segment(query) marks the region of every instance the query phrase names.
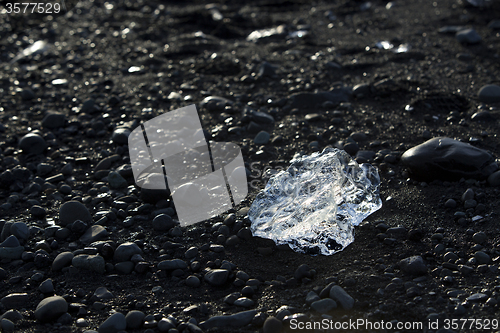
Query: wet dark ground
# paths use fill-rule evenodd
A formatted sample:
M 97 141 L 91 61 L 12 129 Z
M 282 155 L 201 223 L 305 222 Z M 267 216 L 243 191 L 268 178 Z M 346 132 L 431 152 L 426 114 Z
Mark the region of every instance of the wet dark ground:
M 457 314 L 455 307 L 466 299 L 456 300 L 448 295 L 449 290 L 463 289 L 465 297 L 481 291 L 500 303 L 499 262 L 499 188 L 491 187 L 484 179 L 424 183 L 410 178 L 398 159 L 404 151 L 433 137 L 444 136 L 459 139 L 500 156 L 498 105 L 481 103 L 476 96 L 482 85 L 500 83 L 500 33 L 487 25 L 500 15 L 498 2 L 484 9 L 453 1 L 395 1 L 391 7 L 384 1 L 317 1 L 263 1 L 246 2 L 226 1 L 208 10 L 204 1 L 165 2 L 153 1 L 81 1 L 77 4 L 66 1 L 67 11 L 61 14 L 1 14 L 0 75 L 1 171 L 12 168 L 12 157 L 23 166 L 45 162 L 54 165 L 54 176 L 66 162 L 74 165 L 73 175 L 64 181 L 74 189 L 69 196 L 56 197 L 51 189 L 34 196 L 21 193 L 11 209 L 0 211 L 2 219 L 38 223 L 30 214 L 28 198 L 38 199 L 47 211 L 47 218 L 57 218 L 60 205 L 70 199 L 82 200 L 97 182 L 92 168 L 105 157 L 118 152 L 120 159 L 112 168 L 129 163 L 127 147 L 110 141 L 115 126 L 121 122 L 144 121 L 164 112 L 194 103 L 199 104 L 206 96 L 223 96 L 234 103 L 228 108 L 210 111 L 198 106 L 203 126 L 215 141 L 231 141 L 241 145 L 246 166 L 262 171 L 266 166 L 285 167 L 296 152 L 311 153 L 329 146 L 341 146 L 352 133 L 364 132 L 367 140 L 357 142 L 360 149 L 378 153 L 371 163 L 380 169 L 382 208 L 367 219 L 367 223 L 357 228 L 354 243 L 333 256 L 310 256 L 275 247 L 272 242 L 258 238 L 245 239 L 221 253 L 200 250 L 202 269 L 226 259 L 262 283 L 253 297 L 256 310 L 270 316 L 283 305 L 289 305 L 317 320 L 321 319 L 305 302 L 305 295 L 335 280 L 357 301 L 352 311 L 334 310 L 329 314 L 337 321 L 362 318 L 373 320 L 427 321 L 430 313 L 443 319 L 497 317 L 498 305 L 491 302 L 465 303 L 466 313 Z M 217 234 L 210 227 L 225 216 L 187 228 L 177 238 L 153 230 L 148 220 L 125 229 L 120 218 L 105 224 L 115 245 L 140 239 L 144 249 L 143 258 L 151 265 L 146 272 L 121 275 L 111 272 L 100 274 L 84 271 L 51 272 L 50 266 L 35 268 L 54 280 L 55 294 L 86 307 L 89 328 L 76 328 L 77 312 L 70 312 L 74 320 L 70 325 L 39 324 L 32 314 L 43 295 L 36 290 L 38 284 L 28 279 L 34 272 L 20 269 L 26 263 L 4 260 L 1 265 L 8 273 L 0 288 L 0 297 L 15 292 L 28 292 L 30 302 L 20 311 L 25 318 L 15 324 L 19 332 L 79 332 L 97 328 L 114 310 L 125 313 L 135 308 L 149 314 L 173 315 L 180 323 L 194 317 L 199 323 L 215 315 L 235 313 L 246 309 L 224 304 L 223 297 L 240 289 L 229 283 L 219 288 L 203 283 L 197 288 L 186 287 L 183 281 L 192 271 L 177 279 L 155 269 L 161 254 L 182 258 L 187 248 L 216 242 Z M 489 236 L 482 247 L 493 259 L 487 268 L 474 266 L 474 272 L 466 276 L 458 271 L 443 271 L 443 253 L 434 251 L 438 243 L 457 253 L 465 264 L 475 251 L 472 234 L 481 230 Z M 327 91 L 334 88 L 351 87 L 361 83 L 369 84 L 363 95 L 352 95 L 347 103 L 316 103 L 314 97 L 306 104 L 292 107 L 290 97 L 293 93 Z M 254 145 L 248 108 L 270 113 L 276 121 L 257 125 L 271 134 L 271 142 L 263 146 Z M 40 129 L 50 147 L 41 155 L 27 155 L 18 150 L 18 139 L 33 129 Z M 398 260 L 421 254 L 429 268 L 425 279 L 416 281 L 399 270 Z M 483 39 L 476 45 L 460 44 L 453 34 L 437 32 L 443 26 L 465 26 L 474 28 Z M 482 211 L 467 211 L 466 221 L 459 224 L 455 212 L 462 211 L 461 195 L 472 187 Z M 49 130 L 40 125 L 46 111 L 64 112 L 67 121 L 63 129 Z M 116 296 L 101 310 L 95 310 L 90 299 L 97 286 L 105 286 Z M 8 63 L 21 51 L 37 40 L 46 40 L 50 47 L 45 52 Z M 277 283 L 280 275 L 289 281 L 302 263 L 315 270 L 313 279 Z M 253 31 L 281 26 L 285 32 L 252 42 L 246 39 Z M 404 226 L 408 233 L 385 240 L 380 235 L 384 230 L 383 223 L 389 227 Z M 377 48 L 376 43 L 385 40 L 396 46 L 409 43 L 411 50 L 401 53 Z M 111 208 L 113 199 L 86 204 L 92 214 Z M 214 329 L 213 332 L 254 332 L 263 324 L 256 322 L 241 328 Z M 49 253 L 52 259 L 77 239 L 68 237 Z M 25 242 L 26 249 L 34 252 L 37 241 L 46 240 L 42 231 Z M 472 121 L 472 114 L 487 109 L 493 117 L 487 121 Z M 207 303 L 207 312 L 183 313 L 186 306 Z M 382 294 L 377 291 L 386 287 L 394 277 L 402 279 L 403 284 Z M 0 191 L 0 203 L 8 202 L 13 192 L 7 186 Z M 258 189 L 251 187 L 249 195 L 239 208 L 249 207 Z M 418 284 L 416 294 L 407 293 L 403 282 Z M 95 108 L 82 111 L 82 103 L 94 98 Z M 168 240 L 183 245 L 180 249 L 169 249 L 164 245 Z M 444 203 L 452 197 L 460 206 L 446 209 Z M 265 182 L 257 171 L 248 180 L 260 180 L 260 188 Z M 28 100 L 21 92 L 29 87 L 35 96 Z M 305 115 L 319 113 L 321 119 L 306 121 Z M 154 295 L 152 287 L 161 286 L 165 292 Z M 75 296 L 80 287 L 86 292 L 84 297 Z M 105 125 L 96 130 L 95 123 L 99 120 Z M 479 214 L 483 218 L 474 223 L 471 219 Z M 415 106 L 411 112 L 404 109 L 408 105 Z M 68 80 L 61 85 L 54 79 Z M 130 193 L 140 195 L 138 187 Z

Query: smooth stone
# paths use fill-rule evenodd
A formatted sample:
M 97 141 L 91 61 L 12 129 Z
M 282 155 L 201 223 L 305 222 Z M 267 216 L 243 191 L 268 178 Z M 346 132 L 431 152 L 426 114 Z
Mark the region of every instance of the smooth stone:
M 113 131 L 112 138 L 113 142 L 117 144 L 123 145 L 124 144 L 128 144 L 128 139 L 131 132 L 128 128 L 123 128 L 119 127 L 121 128 L 117 128 Z
M 83 244 L 87 245 L 92 243 L 96 241 L 102 240 L 107 237 L 109 233 L 108 232 L 103 226 L 99 225 L 92 225 L 91 227 L 87 229 L 83 235 L 79 239 Z
M 294 274 L 294 278 L 299 281 L 303 278 L 310 278 L 311 276 L 310 269 L 308 265 L 306 264 L 302 264 L 295 270 Z
M 470 302 L 483 302 L 487 300 L 489 296 L 483 293 L 476 293 L 468 297 L 467 298 L 466 300 Z
M 82 254 L 75 256 L 72 260 L 72 265 L 77 268 L 89 270 L 96 272 L 101 274 L 105 272 L 105 262 L 104 258 L 99 255 L 93 255 Z
M 41 163 L 37 165 L 37 174 L 43 177 L 44 176 L 48 175 L 53 169 L 53 166 L 49 164 L 45 163 Z
M 59 296 L 52 296 L 44 299 L 37 305 L 35 312 L 35 316 L 37 320 L 44 322 L 50 322 L 55 320 L 68 311 L 68 305 L 66 301 L 63 297 Z
M 62 270 L 62 268 L 70 265 L 74 256 L 72 252 L 63 252 L 59 254 L 58 254 L 54 260 L 52 264 L 52 270 L 54 271 L 58 271 Z
M 270 115 L 264 112 L 255 111 L 251 113 L 251 116 L 254 121 L 261 123 L 268 123 L 266 124 L 272 123 L 274 122 L 274 118 Z
M 54 292 L 54 288 L 53 284 L 52 279 L 48 278 L 39 285 L 39 291 L 45 294 L 49 294 Z
M 23 246 L 19 246 L 17 247 L 0 247 L 0 259 L 21 259 L 22 254 L 25 250 Z
M 97 172 L 97 171 L 110 169 L 112 164 L 117 161 L 121 159 L 120 155 L 115 154 L 107 157 L 102 160 L 94 167 L 94 171 Z
M 125 330 L 127 326 L 126 317 L 121 313 L 115 313 L 108 318 L 99 326 L 98 331 L 100 333 L 116 333 L 120 331 Z
M 427 267 L 424 262 L 422 257 L 420 256 L 412 256 L 407 258 L 403 259 L 399 262 L 399 266 L 402 271 L 407 274 L 414 275 L 422 275 L 427 273 Z
M 133 311 L 129 311 L 125 317 L 126 321 L 126 325 L 127 329 L 135 329 L 140 328 L 143 324 L 143 320 L 144 322 L 145 315 L 143 312 L 136 310 L 131 310 Z
M 173 219 L 169 215 L 165 214 L 159 214 L 153 219 L 152 224 L 154 230 L 159 231 L 167 231 L 174 227 L 176 224 Z
M 163 318 L 158 322 L 157 326 L 160 332 L 166 332 L 170 330 L 171 329 L 175 329 L 177 325 L 169 318 Z
M 283 326 L 282 322 L 275 317 L 271 316 L 266 319 L 263 326 L 263 333 L 274 333 L 281 332 Z
M 115 189 L 124 188 L 128 186 L 128 183 L 118 172 L 114 171 L 110 171 L 108 175 L 108 182 L 111 188 Z
M 500 19 L 495 19 L 491 21 L 490 21 L 488 25 L 488 28 L 495 30 L 496 30 L 500 29 Z
M 234 301 L 233 305 L 244 307 L 248 308 L 253 306 L 255 303 L 253 300 L 247 297 L 241 297 Z
M 16 322 L 23 319 L 23 315 L 18 311 L 13 309 L 10 309 L 3 313 L 0 317 L 0 319 L 6 319 Z
M 482 244 L 486 242 L 487 238 L 487 237 L 486 233 L 482 232 L 478 232 L 474 234 L 473 235 L 472 239 L 474 243 L 478 244 Z
M 500 186 L 500 171 L 497 171 L 493 173 L 488 177 L 488 184 L 491 186 Z
M 330 298 L 337 302 L 343 309 L 348 310 L 352 309 L 354 305 L 354 299 L 341 287 L 337 285 L 334 285 L 330 290 L 329 294 Z
M 435 179 L 444 180 L 457 180 L 464 178 L 485 179 L 499 168 L 492 155 L 486 151 L 465 143 L 460 142 L 447 137 L 438 137 L 427 141 L 406 151 L 401 158 L 401 162 L 408 167 L 412 175 L 422 180 L 430 181 Z
M 270 135 L 268 132 L 264 131 L 260 131 L 255 137 L 254 139 L 254 143 L 258 145 L 264 145 L 268 143 L 270 139 Z
M 486 253 L 482 251 L 477 251 L 474 255 L 474 257 L 476 260 L 478 264 L 489 264 L 491 260 L 491 257 Z
M 115 296 L 105 287 L 98 287 L 95 291 L 93 295 L 98 299 L 101 300 L 109 300 L 114 298 Z
M 353 95 L 356 97 L 361 97 L 368 96 L 370 93 L 371 95 L 371 88 L 370 84 L 366 83 L 362 83 L 355 85 L 352 90 Z
M 63 204 L 60 208 L 59 213 L 59 225 L 64 227 L 76 221 L 76 220 L 80 220 L 88 224 L 92 224 L 92 218 L 90 213 L 88 209 L 81 203 L 77 201 L 68 201 Z
M 213 286 L 221 286 L 225 284 L 229 275 L 229 271 L 224 269 L 213 269 L 215 270 L 211 270 L 204 275 L 204 280 L 208 283 Z
M 28 294 L 26 293 L 12 293 L 5 296 L 1 299 L 0 298 L 0 303 L 7 309 L 14 309 L 21 308 L 25 307 L 28 301 Z
M 131 242 L 127 242 L 122 244 L 117 247 L 114 253 L 114 261 L 117 262 L 129 261 L 133 255 L 138 254 L 142 254 L 142 251 L 137 244 Z
M 500 102 L 500 86 L 494 84 L 491 84 L 481 87 L 478 93 L 478 97 L 481 102 L 488 103 L 495 103 Z
M 170 260 L 165 260 L 158 263 L 158 269 L 163 270 L 165 270 L 186 269 L 188 264 L 184 261 L 180 259 L 174 259 Z
M 201 101 L 200 104 L 201 107 L 205 107 L 208 111 L 213 112 L 222 111 L 224 110 L 226 106 L 230 106 L 234 103 L 232 101 L 222 97 L 216 96 L 208 96 Z
M 39 135 L 35 133 L 28 133 L 20 139 L 19 143 L 19 147 L 24 153 L 33 154 L 42 154 L 47 147 L 47 145 L 44 139 Z
M 316 292 L 312 291 L 310 291 L 307 295 L 305 300 L 306 304 L 312 304 L 312 303 L 321 299 Z
M 15 326 L 13 322 L 7 319 L 3 318 L 2 320 L 1 318 L 0 326 L 2 330 L 2 332 L 8 333 L 10 332 L 14 332 Z
M 120 262 L 116 264 L 115 265 L 114 267 L 117 272 L 121 274 L 130 274 L 134 269 L 135 265 L 133 262 L 129 261 L 124 261 L 126 262 Z
M 185 282 L 188 287 L 192 287 L 194 288 L 199 287 L 201 283 L 198 277 L 193 275 L 191 275 L 187 277 Z
M 42 126 L 45 128 L 52 129 L 56 129 L 64 126 L 65 125 L 66 117 L 64 114 L 55 112 L 48 112 L 42 121 Z
M 473 29 L 465 29 L 456 33 L 456 39 L 461 43 L 470 44 L 474 44 L 478 43 L 482 40 L 480 35 Z
M 23 222 L 16 222 L 11 225 L 10 230 L 11 234 L 15 236 L 19 239 L 27 240 L 29 235 L 29 229 L 27 225 Z
M 471 117 L 471 120 L 475 121 L 486 122 L 494 121 L 495 119 L 491 114 L 490 112 L 486 111 L 480 111 L 482 112 L 478 112 L 474 113 Z
M 42 218 L 43 217 L 46 215 L 46 209 L 38 205 L 35 205 L 30 208 L 30 214 L 34 217 Z
M 336 308 L 337 308 L 337 304 L 333 299 L 329 298 L 325 298 L 314 302 L 310 305 L 316 312 L 321 313 L 327 313 Z
M 12 248 L 19 247 L 20 245 L 18 238 L 14 235 L 9 235 L 0 245 L 0 247 L 5 247 Z M 9 225 L 12 226 L 13 224 Z
M 306 109 L 315 108 L 320 105 L 326 102 L 330 102 L 334 105 L 338 105 L 343 102 L 348 102 L 351 94 L 351 90 L 346 88 L 338 88 L 327 92 L 323 92 L 313 93 L 305 92 L 295 93 L 289 96 L 291 103 L 290 108 Z
M 253 317 L 257 314 L 257 310 L 249 310 L 230 315 L 216 316 L 212 317 L 205 321 L 200 323 L 198 326 L 203 330 L 207 330 L 211 329 L 215 327 L 242 327 L 247 325 L 252 322 Z

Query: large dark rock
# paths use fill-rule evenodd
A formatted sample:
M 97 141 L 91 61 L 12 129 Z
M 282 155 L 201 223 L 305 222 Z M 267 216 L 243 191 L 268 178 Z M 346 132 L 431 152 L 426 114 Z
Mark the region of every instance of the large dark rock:
M 427 141 L 406 151 L 401 158 L 402 163 L 407 166 L 412 176 L 418 179 L 429 181 L 436 179 L 445 180 L 458 180 L 462 178 L 484 179 L 499 168 L 492 155 L 485 150 L 445 137 L 438 137 Z
M 348 102 L 351 94 L 351 90 L 346 88 L 338 88 L 327 92 L 322 92 L 314 93 L 304 92 L 292 94 L 289 98 L 291 101 L 291 107 L 294 108 L 304 109 L 305 108 L 315 108 L 325 102 L 331 102 L 335 105 L 338 105 L 343 102 Z

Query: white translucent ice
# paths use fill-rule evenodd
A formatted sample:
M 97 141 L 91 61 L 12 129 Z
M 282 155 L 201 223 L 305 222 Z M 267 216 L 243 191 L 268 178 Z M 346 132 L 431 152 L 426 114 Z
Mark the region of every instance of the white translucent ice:
M 380 208 L 382 204 L 379 194 L 380 179 L 376 168 L 368 164 L 359 165 L 343 150 L 328 148 L 322 152 L 294 158 L 286 171 L 282 171 L 270 178 L 266 186 L 256 197 L 248 213 L 251 224 L 251 230 L 254 236 L 271 239 L 277 244 L 287 244 L 296 251 L 312 254 L 330 255 L 342 250 L 354 240 L 354 227 L 360 224 L 366 217 Z

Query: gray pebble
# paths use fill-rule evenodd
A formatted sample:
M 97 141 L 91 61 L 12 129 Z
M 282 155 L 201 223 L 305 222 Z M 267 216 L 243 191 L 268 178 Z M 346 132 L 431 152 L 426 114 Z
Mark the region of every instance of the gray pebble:
M 114 295 L 109 291 L 108 291 L 106 287 L 98 287 L 95 291 L 93 295 L 93 297 L 99 300 L 109 300 L 114 298 Z
M 198 277 L 194 276 L 195 275 L 191 275 L 187 277 L 185 282 L 188 287 L 192 287 L 194 288 L 199 287 L 201 283 Z
M 211 270 L 205 274 L 204 279 L 206 282 L 213 286 L 221 286 L 225 284 L 229 275 L 229 271 L 224 269 L 213 269 L 215 270 Z
M 131 132 L 130 131 L 128 128 L 119 128 L 121 127 L 117 128 L 113 131 L 112 138 L 113 142 L 120 145 L 127 144 L 128 144 L 128 138 Z
M 483 302 L 487 300 L 489 296 L 483 293 L 476 293 L 468 297 L 467 298 L 466 300 L 470 302 Z
M 43 177 L 47 175 L 53 170 L 53 166 L 49 164 L 45 163 L 41 163 L 37 165 L 37 174 Z
M 42 154 L 47 147 L 47 145 L 44 139 L 39 135 L 35 133 L 29 133 L 24 136 L 23 136 L 19 142 L 19 147 L 24 153 L 33 154 Z
M 23 222 L 16 222 L 11 225 L 10 230 L 11 234 L 17 237 L 18 239 L 27 240 L 29 235 L 29 229 L 27 225 Z
M 108 232 L 103 226 L 99 225 L 92 225 L 91 227 L 87 229 L 83 235 L 81 236 L 79 240 L 84 244 L 89 244 L 97 241 L 102 240 L 107 237 L 109 233 Z M 73 227 L 77 227 L 79 221 L 80 222 L 84 222 L 78 220 L 73 223 Z M 76 226 L 74 225 L 77 224 Z
M 70 265 L 74 256 L 72 252 L 63 252 L 59 254 L 58 254 L 54 260 L 52 264 L 52 270 L 54 271 L 58 271 L 62 270 L 63 267 L 68 266 Z
M 333 299 L 329 298 L 324 298 L 326 299 L 319 300 L 312 303 L 311 306 L 316 312 L 321 313 L 327 313 L 336 308 L 337 308 L 337 304 Z
M 312 303 L 321 299 L 314 291 L 310 291 L 307 295 L 305 300 L 306 304 L 312 304 Z
M 125 316 L 121 313 L 115 313 L 106 319 L 99 327 L 98 332 L 101 333 L 116 333 L 120 331 L 125 330 L 127 326 L 127 324 Z
M 488 184 L 491 186 L 500 186 L 500 171 L 497 171 L 493 173 L 488 177 Z
M 341 287 L 337 285 L 335 285 L 331 288 L 329 297 L 341 305 L 343 309 L 348 310 L 352 309 L 354 305 L 354 299 Z
M 133 262 L 129 261 L 125 261 L 125 262 L 116 263 L 114 266 L 115 270 L 119 273 L 122 274 L 128 274 L 132 273 L 133 269 L 134 269 L 135 265 Z
M 184 257 L 188 260 L 195 258 L 198 254 L 198 249 L 196 247 L 192 246 L 186 251 Z
M 48 278 L 39 285 L 39 291 L 45 294 L 50 294 L 54 292 L 54 288 L 53 284 L 52 279 Z
M 127 242 L 122 244 L 117 247 L 114 253 L 114 261 L 117 262 L 129 261 L 134 254 L 142 254 L 142 251 L 137 244 L 131 242 Z
M 44 322 L 48 322 L 53 321 L 60 317 L 62 314 L 66 313 L 68 309 L 68 305 L 65 299 L 60 296 L 52 296 L 44 299 L 37 305 L 35 312 L 35 317 L 40 321 Z
M 1 321 L 0 326 L 2 330 L 2 332 L 9 333 L 9 332 L 13 332 L 15 328 L 15 326 L 13 322 L 7 319 L 3 318 Z
M 424 262 L 422 257 L 420 256 L 413 256 L 404 259 L 399 262 L 400 269 L 405 273 L 407 274 L 414 275 L 422 275 L 426 273 L 427 271 L 427 267 Z
M 165 260 L 158 263 L 158 269 L 163 270 L 167 270 L 171 271 L 172 270 L 180 269 L 182 270 L 187 268 L 187 263 L 184 261 L 180 259 L 174 259 L 170 260 Z
M 445 207 L 448 208 L 455 208 L 457 205 L 456 201 L 453 199 L 448 199 L 445 203 Z
M 170 330 L 171 329 L 175 329 L 176 325 L 171 319 L 167 318 L 162 318 L 157 324 L 157 328 L 158 328 L 160 332 L 166 332 Z
M 272 123 L 274 122 L 274 118 L 270 115 L 269 114 L 264 112 L 255 111 L 251 113 L 251 116 L 254 121 L 261 123 Z
M 258 145 L 264 145 L 268 143 L 270 139 L 270 135 L 268 132 L 264 131 L 260 131 L 255 137 L 254 139 L 254 143 Z
M 89 270 L 96 272 L 101 274 L 105 272 L 105 263 L 104 258 L 99 255 L 93 255 L 82 254 L 75 256 L 72 260 L 72 265 L 77 268 Z
M 491 258 L 489 255 L 482 251 L 477 251 L 474 255 L 474 257 L 476 260 L 478 264 L 489 264 L 491 260 Z
M 42 121 L 42 126 L 45 128 L 52 129 L 56 129 L 64 126 L 65 125 L 66 117 L 64 114 L 55 112 L 48 112 Z
M 456 33 L 456 38 L 460 43 L 469 44 L 475 44 L 480 42 L 481 40 L 481 36 L 473 29 L 465 29 Z
M 128 186 L 128 183 L 118 172 L 114 171 L 110 171 L 108 175 L 108 181 L 110 188 L 117 189 L 124 188 Z
M 0 298 L 0 303 L 7 309 L 14 309 L 21 308 L 25 307 L 28 301 L 28 294 L 26 293 L 12 293 L 5 296 L 1 299 Z
M 1 244 L 0 242 L 0 247 L 5 247 L 12 248 L 19 247 L 20 245 L 18 238 L 14 235 L 9 235 Z M 11 226 L 14 224 L 11 224 L 7 226 Z
M 87 208 L 81 203 L 77 201 L 68 201 L 63 204 L 60 208 L 59 213 L 59 224 L 64 227 L 65 226 L 72 223 L 77 220 L 81 220 L 88 224 L 92 224 L 92 218 Z
M 145 316 L 146 315 L 142 312 L 137 310 L 131 310 L 133 311 L 129 311 L 125 317 L 127 329 L 136 329 L 141 327 L 143 323 Z
M 257 314 L 257 310 L 249 310 L 230 315 L 216 316 L 212 317 L 205 321 L 200 323 L 199 327 L 204 330 L 208 330 L 215 327 L 226 327 L 224 328 L 233 327 L 242 327 L 247 325 L 252 322 L 253 317 Z
M 234 301 L 233 305 L 249 308 L 253 306 L 255 303 L 252 299 L 245 297 L 241 297 Z
M 152 225 L 154 230 L 161 231 L 167 231 L 174 227 L 176 224 L 174 220 L 169 215 L 165 214 L 158 214 L 153 220 Z
M 263 327 L 263 333 L 274 333 L 281 332 L 283 326 L 282 322 L 275 317 L 271 316 L 265 320 Z
M 500 102 L 500 86 L 492 84 L 488 85 L 482 86 L 478 93 L 478 97 L 481 102 L 488 103 L 493 103 Z
M 36 217 L 40 218 L 45 216 L 46 214 L 46 209 L 38 205 L 33 205 L 30 209 L 30 214 L 34 217 Z
M 481 231 L 474 234 L 472 238 L 473 242 L 477 244 L 482 244 L 486 242 L 487 238 L 487 234 Z
M 461 198 L 463 202 L 474 199 L 474 191 L 470 188 L 469 187 L 463 194 Z

